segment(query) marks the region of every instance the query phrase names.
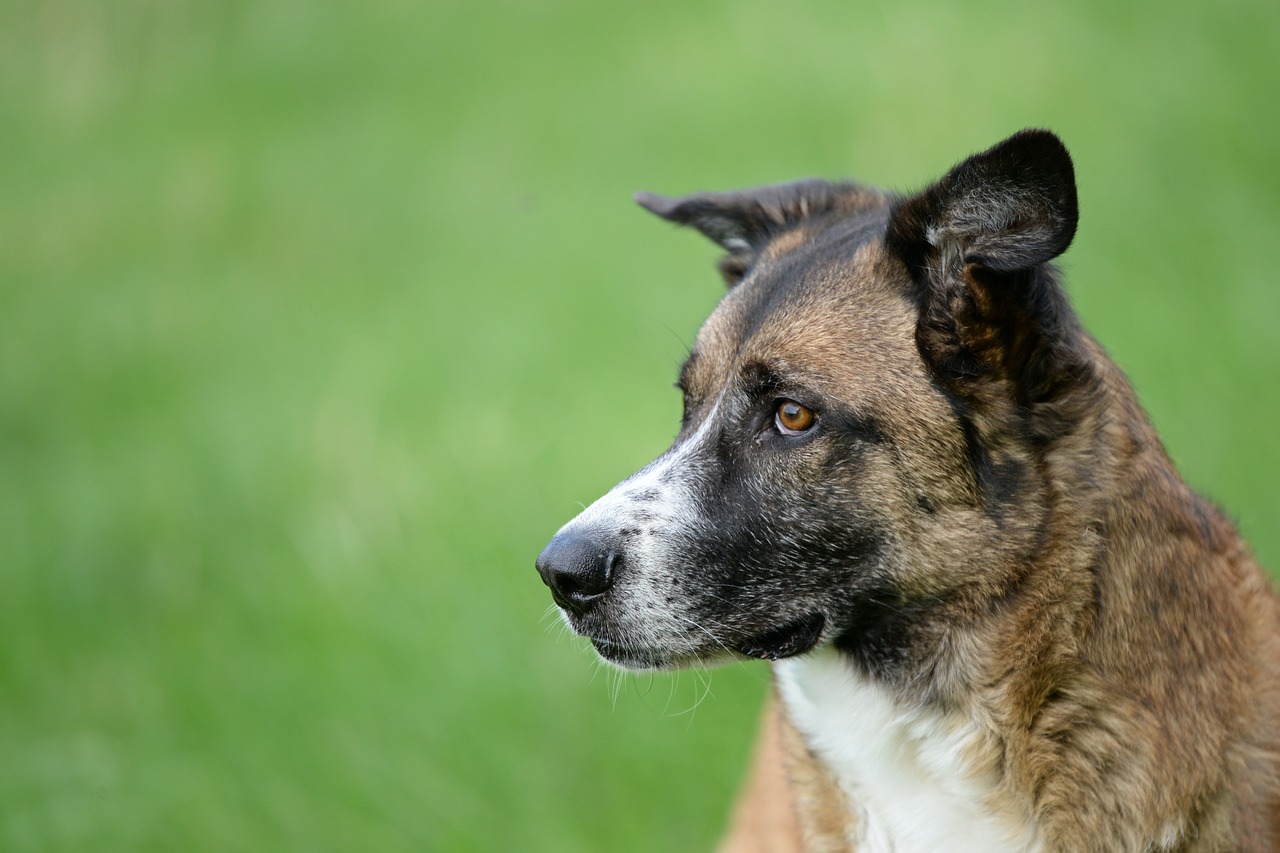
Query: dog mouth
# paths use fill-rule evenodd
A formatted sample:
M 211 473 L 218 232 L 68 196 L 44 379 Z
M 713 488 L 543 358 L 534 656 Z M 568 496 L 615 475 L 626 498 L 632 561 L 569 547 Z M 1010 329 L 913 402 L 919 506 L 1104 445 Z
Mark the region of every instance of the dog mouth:
M 690 663 L 707 662 L 726 653 L 760 660 L 775 661 L 805 653 L 813 649 L 820 640 L 827 619 L 822 612 L 813 612 L 736 643 L 719 645 L 704 650 L 675 652 L 656 648 L 631 645 L 600 637 L 587 636 L 597 652 L 605 660 L 624 668 L 643 670 L 669 669 Z
M 737 646 L 737 650 L 748 657 L 764 660 L 773 661 L 802 654 L 813 649 L 819 641 L 826 621 L 824 614 L 816 611 L 755 636 Z

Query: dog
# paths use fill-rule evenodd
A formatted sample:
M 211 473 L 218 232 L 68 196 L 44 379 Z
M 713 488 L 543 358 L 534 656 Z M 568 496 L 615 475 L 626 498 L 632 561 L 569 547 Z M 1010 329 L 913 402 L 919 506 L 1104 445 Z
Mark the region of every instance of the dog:
M 1230 521 L 1181 480 L 1124 375 L 1079 324 L 1051 263 L 1074 238 L 1079 213 L 1072 160 L 1058 136 L 1027 129 L 964 161 L 918 195 L 897 195 L 855 184 L 808 180 L 738 192 L 636 197 L 640 205 L 721 245 L 727 293 L 703 326 L 679 374 L 684 416 L 672 447 L 562 527 L 535 566 L 570 626 L 611 663 L 628 670 L 656 670 L 748 658 L 772 661 L 774 695 L 756 765 L 724 845 L 728 850 L 991 851 L 1266 851 L 1280 849 L 1280 600 Z

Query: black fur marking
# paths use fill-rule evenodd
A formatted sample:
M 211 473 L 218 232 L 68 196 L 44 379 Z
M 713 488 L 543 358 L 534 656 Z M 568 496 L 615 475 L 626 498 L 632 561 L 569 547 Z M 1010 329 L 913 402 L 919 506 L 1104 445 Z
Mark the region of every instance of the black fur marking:
M 975 480 L 981 490 L 982 476 L 981 472 L 990 466 L 990 456 L 982 440 L 978 429 L 971 416 L 964 400 L 946 390 L 935 382 L 935 386 L 942 394 L 949 406 L 964 439 L 969 467 L 974 474 Z
M 833 407 L 822 412 L 820 416 L 825 423 L 826 428 L 834 430 L 843 435 L 865 442 L 875 444 L 884 444 L 888 440 L 875 416 L 860 414 L 844 407 Z
M 899 595 L 887 581 L 858 595 L 846 615 L 848 627 L 834 640 L 834 646 L 855 661 L 868 675 L 891 681 L 895 680 L 917 663 L 917 652 L 923 640 L 921 626 L 927 625 L 941 603 L 934 600 L 908 599 Z
M 1004 514 L 1003 508 L 1016 501 L 1026 488 L 1028 480 L 1026 466 L 1014 459 L 1006 458 L 998 461 L 993 459 L 987 467 L 978 470 L 980 487 L 993 516 L 998 522 Z
M 1017 498 L 1027 479 L 1026 467 L 1016 460 L 1005 457 L 998 457 L 985 443 L 973 421 L 967 415 L 957 412 L 965 440 L 967 453 L 979 490 L 989 514 L 998 520 L 1003 513 L 1002 507 Z
M 759 362 L 755 362 L 746 365 L 741 368 L 743 390 L 746 396 L 753 397 L 760 397 L 774 395 L 787 386 L 787 381 L 782 372 L 777 366 Z

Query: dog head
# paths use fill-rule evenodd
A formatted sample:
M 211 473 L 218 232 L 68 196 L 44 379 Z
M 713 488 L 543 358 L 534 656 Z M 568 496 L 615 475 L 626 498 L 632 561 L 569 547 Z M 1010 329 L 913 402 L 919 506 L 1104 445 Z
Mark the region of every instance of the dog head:
M 1066 400 L 1086 366 L 1081 334 L 1046 263 L 1066 249 L 1075 231 L 1077 212 L 1072 162 L 1058 139 L 1045 131 L 1025 131 L 961 163 L 935 185 L 912 197 L 899 197 L 855 185 L 807 181 L 734 193 L 702 193 L 675 200 L 641 193 L 637 202 L 661 217 L 697 229 L 728 251 L 720 267 L 730 289 L 700 331 L 679 376 L 685 414 L 672 448 L 601 498 L 558 532 L 536 563 L 573 630 L 589 638 L 603 658 L 626 668 L 662 668 L 743 656 L 778 660 L 833 641 L 873 669 L 891 669 L 942 604 L 978 607 L 1008 590 L 1043 536 L 1047 483 L 1035 464 L 1037 449 L 1069 429 Z

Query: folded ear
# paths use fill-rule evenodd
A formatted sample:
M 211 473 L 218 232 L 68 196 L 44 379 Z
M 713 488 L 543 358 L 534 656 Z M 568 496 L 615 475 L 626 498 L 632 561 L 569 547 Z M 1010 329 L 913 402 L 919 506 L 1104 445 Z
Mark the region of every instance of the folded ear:
M 673 198 L 642 192 L 636 194 L 635 201 L 649 211 L 667 220 L 694 228 L 729 252 L 720 262 L 720 269 L 730 287 L 742 279 L 761 248 L 775 235 L 807 218 L 834 210 L 841 193 L 849 189 L 816 178 L 734 192 L 704 192 Z
M 1013 382 L 1026 403 L 1048 392 L 1057 371 L 1067 370 L 1060 344 L 1074 320 L 1052 271 L 1044 265 L 1068 248 L 1077 227 L 1078 211 L 1073 167 L 1067 150 L 1056 136 L 1044 130 L 1025 130 L 962 162 L 933 186 L 896 204 L 891 214 L 885 246 L 907 264 L 921 291 L 921 312 L 916 334 L 919 349 L 940 378 L 962 379 L 996 374 Z

